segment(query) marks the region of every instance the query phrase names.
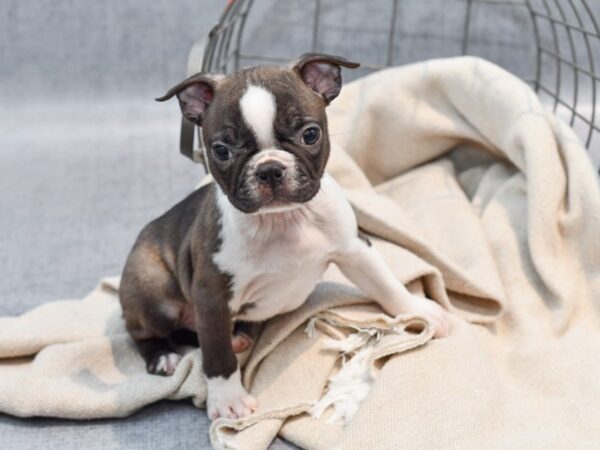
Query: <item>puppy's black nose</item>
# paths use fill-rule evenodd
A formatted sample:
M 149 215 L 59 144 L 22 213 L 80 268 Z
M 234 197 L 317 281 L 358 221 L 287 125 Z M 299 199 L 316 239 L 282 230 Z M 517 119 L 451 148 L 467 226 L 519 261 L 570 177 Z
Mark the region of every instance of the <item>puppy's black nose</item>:
M 285 167 L 280 163 L 276 161 L 270 161 L 262 164 L 257 168 L 256 173 L 257 180 L 262 184 L 268 184 L 274 186 L 281 184 L 285 176 Z

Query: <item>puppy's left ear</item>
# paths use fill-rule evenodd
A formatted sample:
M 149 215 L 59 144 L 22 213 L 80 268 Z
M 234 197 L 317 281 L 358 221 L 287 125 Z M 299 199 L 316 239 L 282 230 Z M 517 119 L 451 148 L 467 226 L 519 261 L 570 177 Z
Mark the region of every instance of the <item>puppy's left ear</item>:
M 349 61 L 342 57 L 323 54 L 308 53 L 301 56 L 293 65 L 293 69 L 298 73 L 305 83 L 325 100 L 326 104 L 328 104 L 339 95 L 342 83 L 341 72 L 341 67 L 344 67 L 353 69 L 359 67 L 359 63 Z

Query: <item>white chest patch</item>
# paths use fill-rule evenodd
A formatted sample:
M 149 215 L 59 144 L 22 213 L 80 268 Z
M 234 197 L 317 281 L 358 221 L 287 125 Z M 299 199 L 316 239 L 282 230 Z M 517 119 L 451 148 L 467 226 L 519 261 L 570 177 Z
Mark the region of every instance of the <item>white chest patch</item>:
M 331 255 L 356 237 L 356 222 L 353 212 L 342 191 L 332 178 L 324 175 L 319 193 L 310 201 L 291 210 L 280 212 L 257 214 L 245 214 L 234 208 L 223 193 L 219 191 L 217 199 L 222 221 L 221 235 L 222 245 L 220 251 L 212 257 L 219 269 L 232 275 L 232 297 L 230 306 L 236 318 L 251 321 L 260 321 L 297 308 L 303 303 L 319 281 L 331 260 Z
M 273 147 L 274 143 L 274 122 L 276 114 L 276 104 L 274 95 L 264 88 L 259 86 L 250 85 L 240 99 L 239 103 L 244 122 L 250 128 L 256 139 L 260 149 L 269 148 Z

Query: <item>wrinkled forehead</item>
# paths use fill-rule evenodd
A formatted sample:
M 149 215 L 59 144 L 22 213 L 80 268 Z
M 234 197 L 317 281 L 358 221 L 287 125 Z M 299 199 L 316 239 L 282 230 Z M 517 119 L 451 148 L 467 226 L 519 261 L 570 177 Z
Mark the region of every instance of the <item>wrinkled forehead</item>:
M 291 130 L 301 126 L 309 120 L 322 121 L 324 117 L 324 103 L 301 79 L 296 73 L 288 69 L 276 66 L 262 66 L 241 71 L 227 77 L 220 82 L 211 110 L 204 121 L 204 125 L 210 133 L 215 133 L 222 129 L 237 128 L 240 133 L 247 131 L 252 133 L 260 147 L 270 146 L 276 128 L 287 128 Z

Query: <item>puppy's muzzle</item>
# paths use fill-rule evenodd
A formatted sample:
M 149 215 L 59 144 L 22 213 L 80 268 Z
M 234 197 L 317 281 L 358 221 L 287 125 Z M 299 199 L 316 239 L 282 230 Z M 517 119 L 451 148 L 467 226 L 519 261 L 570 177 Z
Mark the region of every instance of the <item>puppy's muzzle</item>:
M 270 161 L 260 164 L 256 169 L 256 178 L 259 184 L 271 186 L 273 188 L 274 188 L 282 184 L 286 176 L 286 170 L 283 164 L 277 161 Z

